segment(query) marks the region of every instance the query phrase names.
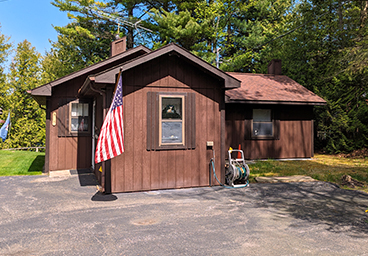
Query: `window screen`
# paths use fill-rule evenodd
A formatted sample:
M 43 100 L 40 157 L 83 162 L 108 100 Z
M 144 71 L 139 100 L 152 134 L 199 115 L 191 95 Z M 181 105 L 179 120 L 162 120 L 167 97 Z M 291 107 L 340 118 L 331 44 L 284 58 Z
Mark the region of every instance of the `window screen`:
M 271 109 L 253 109 L 253 128 L 252 135 L 255 136 L 273 136 L 273 129 L 272 114 Z
M 89 128 L 88 126 L 89 122 L 89 104 L 87 103 L 71 103 L 70 122 L 70 132 L 88 132 Z

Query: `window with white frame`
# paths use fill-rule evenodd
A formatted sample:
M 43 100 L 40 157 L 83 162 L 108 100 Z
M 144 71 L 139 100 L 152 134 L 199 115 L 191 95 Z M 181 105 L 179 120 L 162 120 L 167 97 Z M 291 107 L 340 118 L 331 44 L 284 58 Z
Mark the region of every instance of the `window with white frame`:
M 70 104 L 70 126 L 69 128 L 71 133 L 85 133 L 89 132 L 90 127 L 89 126 L 89 103 L 73 102 L 71 103 Z
M 253 109 L 252 131 L 252 137 L 272 137 L 274 134 L 274 127 L 272 117 L 272 113 L 271 109 Z
M 185 137 L 185 115 L 184 117 L 185 109 L 185 99 L 184 95 L 160 95 L 159 98 L 160 121 L 159 122 L 159 145 L 184 145 Z

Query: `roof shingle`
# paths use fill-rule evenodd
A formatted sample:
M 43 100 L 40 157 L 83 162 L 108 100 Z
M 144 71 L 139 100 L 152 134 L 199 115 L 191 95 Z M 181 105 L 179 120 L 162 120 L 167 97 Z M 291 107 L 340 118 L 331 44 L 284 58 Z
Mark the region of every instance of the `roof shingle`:
M 326 101 L 287 76 L 280 75 L 257 74 L 228 72 L 228 74 L 241 81 L 241 87 L 229 90 L 226 91 L 227 102 L 261 103 L 278 104 L 300 104 L 321 105 L 325 105 Z

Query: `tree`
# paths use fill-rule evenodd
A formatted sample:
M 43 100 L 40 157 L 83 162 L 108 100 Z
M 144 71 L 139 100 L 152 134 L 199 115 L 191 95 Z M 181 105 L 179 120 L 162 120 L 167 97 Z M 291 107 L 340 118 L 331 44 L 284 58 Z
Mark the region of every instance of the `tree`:
M 166 44 L 173 42 L 178 44 L 207 61 L 214 64 L 217 49 L 220 45 L 221 39 L 224 35 L 223 31 L 224 29 L 223 22 L 220 17 L 224 15 L 225 11 L 222 1 L 189 1 L 189 2 L 171 5 L 171 10 L 153 8 L 151 15 L 152 29 L 158 32 L 159 39 L 154 44 L 154 48 L 158 48 Z
M 0 33 L 0 106 L 3 110 L 7 110 L 9 106 L 8 100 L 9 88 L 6 80 L 5 65 L 8 56 L 12 46 L 9 42 L 10 38 Z M 4 120 L 6 117 L 6 111 L 4 111 L 4 113 L 0 118 Z
M 290 77 L 327 100 L 327 107 L 315 107 L 316 127 L 316 134 L 324 136 L 317 137 L 316 144 L 328 152 L 340 152 L 368 146 L 368 122 L 367 118 L 368 76 L 367 60 L 368 54 L 367 12 L 368 8 L 368 1 L 316 0 L 256 0 L 248 1 L 220 0 L 186 1 L 170 0 L 108 0 L 103 2 L 79 0 L 54 0 L 54 5 L 67 12 L 72 21 L 67 27 L 55 27 L 59 33 L 58 41 L 53 43 L 53 48 L 43 59 L 43 81 L 49 81 L 106 58 L 114 34 L 128 35 L 128 48 L 141 43 L 157 48 L 174 41 L 215 66 L 217 50 L 221 59 L 220 70 L 231 71 L 266 73 L 268 64 L 271 59 L 283 59 L 283 73 Z M 106 19 L 98 15 L 98 11 L 113 14 L 129 22 L 143 25 L 155 32 L 151 34 L 134 30 L 128 25 L 120 27 L 110 18 Z
M 190 2 L 189 7 L 182 9 L 176 8 L 175 11 L 169 11 L 154 9 L 151 15 L 161 40 L 154 46 L 158 47 L 171 42 L 175 42 L 211 63 L 215 64 L 216 53 L 219 49 L 222 60 L 220 68 L 226 71 L 260 72 L 264 61 L 264 57 L 268 55 L 271 47 L 262 45 L 273 37 L 279 32 L 284 30 L 290 15 L 293 1 L 286 0 L 276 1 L 234 1 L 222 0 L 216 1 L 212 1 L 198 1 Z
M 366 34 L 364 4 L 360 1 L 352 1 L 346 2 L 329 0 L 331 1 L 301 1 L 295 7 L 290 20 L 290 29 L 298 28 L 292 33 L 275 41 L 270 44 L 273 50 L 270 54 L 270 58 L 283 58 L 283 72 L 287 75 L 321 96 L 327 101 L 327 107 L 321 107 L 315 108 L 315 114 L 317 126 L 315 134 L 323 136 L 316 137 L 316 145 L 327 152 L 331 153 L 346 152 L 368 146 L 367 113 L 368 113 L 367 98 L 368 91 L 367 84 L 367 66 L 363 63 L 367 60 L 360 60 L 360 56 L 364 56 L 365 48 L 362 43 Z
M 270 52 L 274 50 L 267 42 L 274 38 L 286 30 L 291 17 L 292 9 L 294 5 L 293 0 L 282 0 L 278 1 L 268 0 L 258 0 L 254 1 L 225 1 L 226 37 L 224 44 L 223 55 L 224 62 L 221 68 L 227 71 L 237 71 L 254 73 L 255 72 L 265 72 L 264 66 L 268 64 Z
M 16 54 L 10 66 L 9 83 L 10 93 L 8 97 L 11 104 L 11 128 L 8 135 L 8 139 L 3 143 L 1 145 L 2 148 L 25 147 L 43 145 L 45 142 L 45 112 L 27 92 L 29 90 L 34 88 L 38 85 L 41 75 L 41 71 L 39 66 L 40 55 L 31 44 L 26 40 L 18 44 L 16 51 Z

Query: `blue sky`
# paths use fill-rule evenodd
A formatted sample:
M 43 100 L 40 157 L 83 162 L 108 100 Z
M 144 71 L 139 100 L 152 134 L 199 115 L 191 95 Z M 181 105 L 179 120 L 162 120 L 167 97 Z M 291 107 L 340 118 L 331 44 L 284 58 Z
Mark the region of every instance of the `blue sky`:
M 67 13 L 59 11 L 59 9 L 50 4 L 51 0 L 0 0 L 0 30 L 1 34 L 11 37 L 10 41 L 14 43 L 14 48 L 20 42 L 24 41 L 26 39 L 35 47 L 39 53 L 44 54 L 46 50 L 50 50 L 51 45 L 48 40 L 57 41 L 57 34 L 52 25 L 57 26 L 64 26 L 71 21 L 67 18 Z

